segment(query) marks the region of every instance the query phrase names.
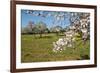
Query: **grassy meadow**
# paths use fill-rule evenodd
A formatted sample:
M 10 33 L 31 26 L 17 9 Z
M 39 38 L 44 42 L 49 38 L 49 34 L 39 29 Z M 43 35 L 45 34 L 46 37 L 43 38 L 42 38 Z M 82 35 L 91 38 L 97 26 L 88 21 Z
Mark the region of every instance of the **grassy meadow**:
M 58 40 L 60 38 L 65 36 L 61 35 L 57 36 L 57 35 L 53 33 L 48 33 L 50 34 L 43 34 L 41 38 L 40 38 L 38 34 L 35 35 L 31 34 L 33 35 L 29 35 L 25 34 L 27 35 L 22 35 L 21 38 L 21 62 L 25 63 L 28 62 L 39 62 L 54 61 L 60 61 L 75 60 L 82 60 L 89 59 L 90 55 L 90 42 L 88 39 L 87 42 L 84 44 L 83 44 L 81 39 L 79 38 L 81 37 L 75 37 L 77 38 L 75 44 L 75 49 L 71 48 L 67 48 L 66 46 L 66 49 L 61 52 L 58 52 L 56 53 L 52 51 L 53 46 L 53 42 Z

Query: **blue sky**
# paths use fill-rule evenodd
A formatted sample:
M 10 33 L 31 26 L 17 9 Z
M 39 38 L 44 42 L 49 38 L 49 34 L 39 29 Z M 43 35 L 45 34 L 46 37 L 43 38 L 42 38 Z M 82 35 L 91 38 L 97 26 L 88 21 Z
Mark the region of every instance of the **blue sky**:
M 28 25 L 29 21 L 31 21 L 34 22 L 35 25 L 36 23 L 41 22 L 41 21 L 44 22 L 47 25 L 48 28 L 54 27 L 53 26 L 60 26 L 64 28 L 70 24 L 69 20 L 66 14 L 66 17 L 63 17 L 64 16 L 60 17 L 61 15 L 63 15 L 64 13 L 67 13 L 67 12 L 56 12 L 56 11 L 39 11 L 38 10 L 36 11 L 36 10 L 31 10 L 31 12 L 29 12 L 29 10 L 21 10 L 21 25 L 22 25 L 22 27 L 24 27 Z M 43 15 L 46 15 L 43 17 Z M 57 13 L 59 13 L 58 15 Z M 31 13 L 31 12 L 33 12 Z M 39 14 L 41 14 L 39 15 Z M 53 14 L 55 14 L 53 15 Z M 55 16 L 54 15 L 55 15 Z M 57 16 L 56 15 L 57 15 Z

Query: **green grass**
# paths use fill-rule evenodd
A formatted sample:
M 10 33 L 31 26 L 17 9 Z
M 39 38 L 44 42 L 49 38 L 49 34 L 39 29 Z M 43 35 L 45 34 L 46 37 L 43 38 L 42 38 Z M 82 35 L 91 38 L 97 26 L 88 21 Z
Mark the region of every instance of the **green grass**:
M 41 39 L 39 36 L 40 35 L 33 36 L 35 35 L 22 35 L 21 38 L 21 62 L 39 62 L 54 61 L 61 61 L 74 60 L 78 60 L 89 59 L 90 55 L 90 46 L 89 42 L 90 42 L 89 40 L 84 44 L 83 45 L 81 39 L 76 37 L 77 39 L 75 43 L 75 49 L 71 48 L 63 47 L 66 48 L 66 49 L 61 52 L 54 53 L 52 50 L 53 46 L 52 42 L 56 41 L 60 38 L 64 36 L 58 36 L 55 34 L 46 34 L 45 36 L 45 33 Z

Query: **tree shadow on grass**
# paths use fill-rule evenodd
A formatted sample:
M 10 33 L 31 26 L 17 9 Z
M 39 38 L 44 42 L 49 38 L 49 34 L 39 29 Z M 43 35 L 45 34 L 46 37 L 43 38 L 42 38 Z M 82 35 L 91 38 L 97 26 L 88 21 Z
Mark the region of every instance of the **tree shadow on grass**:
M 81 58 L 82 60 L 86 59 L 90 59 L 91 58 L 87 55 L 82 55 Z
M 45 39 L 47 38 L 50 39 L 48 38 L 53 38 L 53 36 L 45 36 L 39 37 L 39 36 L 34 38 L 38 39 L 45 38 Z
M 80 58 L 77 58 L 77 60 L 89 60 L 91 58 L 87 55 L 80 55 Z

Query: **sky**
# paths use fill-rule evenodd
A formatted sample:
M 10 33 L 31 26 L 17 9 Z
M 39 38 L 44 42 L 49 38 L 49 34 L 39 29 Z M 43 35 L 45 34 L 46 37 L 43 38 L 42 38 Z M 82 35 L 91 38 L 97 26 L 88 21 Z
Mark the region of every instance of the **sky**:
M 48 28 L 50 28 L 56 26 L 60 26 L 64 28 L 70 24 L 69 20 L 67 16 L 67 14 L 65 18 L 63 15 L 65 13 L 66 15 L 67 12 L 63 12 L 53 11 L 46 11 L 32 10 L 21 10 L 21 26 L 24 27 L 28 25 L 29 21 L 33 22 L 35 24 L 39 22 L 42 22 L 46 24 Z

